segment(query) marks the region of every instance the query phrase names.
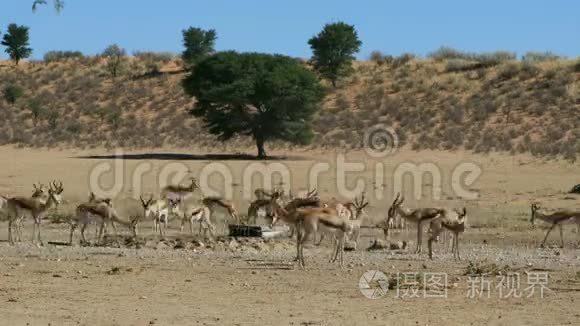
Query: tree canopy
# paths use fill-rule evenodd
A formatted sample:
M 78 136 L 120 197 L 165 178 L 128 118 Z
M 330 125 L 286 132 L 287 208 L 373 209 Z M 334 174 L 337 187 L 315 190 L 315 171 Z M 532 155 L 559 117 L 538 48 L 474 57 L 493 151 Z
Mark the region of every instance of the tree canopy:
M 14 24 L 10 24 L 6 34 L 4 34 L 1 44 L 6 47 L 5 51 L 15 63 L 17 66 L 21 59 L 28 58 L 32 54 L 32 50 L 29 46 L 29 28 L 25 26 L 21 26 Z
M 53 0 L 53 3 L 56 11 L 59 12 L 64 8 L 64 1 L 62 0 Z M 32 11 L 34 12 L 36 11 L 38 6 L 41 5 L 46 5 L 48 1 L 44 0 L 34 0 L 32 6 Z
M 211 29 L 206 31 L 200 28 L 190 27 L 187 29 L 182 31 L 183 39 L 183 44 L 185 48 L 184 52 L 182 54 L 182 58 L 185 63 L 191 66 L 195 64 L 206 56 L 214 52 L 214 47 L 217 36 L 215 30 Z
M 183 81 L 183 87 L 189 95 L 196 97 L 197 102 L 191 111 L 193 115 L 203 118 L 210 133 L 216 135 L 219 140 L 225 141 L 237 135 L 251 136 L 255 140 L 259 158 L 265 158 L 266 154 L 264 146 L 265 142 L 276 139 L 298 144 L 309 144 L 313 137 L 311 122 L 314 114 L 318 109 L 324 94 L 322 87 L 314 74 L 296 60 L 286 56 L 255 53 L 240 53 L 229 51 L 215 54 L 206 58 L 198 63 L 194 72 L 190 73 Z
M 314 68 L 325 78 L 329 79 L 335 87 L 339 78 L 348 75 L 352 69 L 351 68 L 352 61 L 355 59 L 354 55 L 359 51 L 362 44 L 353 25 L 349 25 L 343 22 L 326 24 L 321 32 L 317 35 L 311 38 L 308 42 L 313 52 L 312 61 Z

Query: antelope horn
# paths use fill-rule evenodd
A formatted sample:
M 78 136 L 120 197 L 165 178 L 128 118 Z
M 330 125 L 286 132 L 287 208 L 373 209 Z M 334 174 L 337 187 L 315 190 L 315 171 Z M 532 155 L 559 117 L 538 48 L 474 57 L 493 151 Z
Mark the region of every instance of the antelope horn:
M 397 204 L 397 202 L 400 197 L 400 193 L 397 193 L 397 194 L 393 202 L 393 205 Z

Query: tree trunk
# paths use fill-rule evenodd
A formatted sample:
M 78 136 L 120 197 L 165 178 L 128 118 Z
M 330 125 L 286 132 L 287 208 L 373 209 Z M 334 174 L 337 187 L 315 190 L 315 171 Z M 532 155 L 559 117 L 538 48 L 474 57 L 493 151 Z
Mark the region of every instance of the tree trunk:
M 255 135 L 256 144 L 258 152 L 258 156 L 257 157 L 262 159 L 267 157 L 264 147 L 264 138 L 260 135 Z

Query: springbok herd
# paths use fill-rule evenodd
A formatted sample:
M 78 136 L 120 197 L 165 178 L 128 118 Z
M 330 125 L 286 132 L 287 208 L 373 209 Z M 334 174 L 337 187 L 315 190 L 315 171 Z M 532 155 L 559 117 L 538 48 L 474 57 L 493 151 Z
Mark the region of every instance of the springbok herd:
M 331 262 L 338 260 L 342 269 L 345 242 L 349 239 L 357 242 L 368 202 L 364 193 L 359 197 L 345 203 L 335 200 L 321 200 L 316 190 L 309 191 L 301 196 L 285 195 L 280 189 L 269 192 L 259 188 L 255 192 L 257 199 L 250 204 L 246 218 L 243 222 L 231 201 L 218 197 L 204 197 L 196 204 L 186 203 L 185 199 L 193 195 L 198 186 L 196 180 L 192 179 L 189 186 L 171 185 L 163 188 L 158 199 L 140 197 L 143 213 L 125 220 L 120 217 L 109 198 L 98 198 L 91 192 L 88 201 L 78 205 L 74 215 L 69 218 L 70 230 L 69 244 L 72 244 L 75 230 L 80 226 L 81 244 L 86 244 L 85 231 L 89 224 L 99 225 L 97 240 L 100 244 L 109 224 L 113 228 L 116 241 L 119 246 L 116 223 L 126 226 L 131 230 L 133 237 L 137 237 L 137 226 L 140 221 L 148 220 L 153 222 L 153 231 L 164 237 L 170 217 L 180 218 L 182 233 L 185 223 L 189 223 L 191 234 L 195 223 L 199 223 L 199 232 L 208 233 L 213 237 L 216 233 L 210 217 L 218 209 L 222 210 L 237 223 L 256 223 L 257 216 L 261 213 L 272 226 L 281 220 L 290 226 L 292 233 L 296 233 L 297 259 L 300 266 L 304 267 L 303 247 L 305 242 L 313 236 L 320 234 L 321 242 L 324 235 L 332 235 L 334 246 Z M 401 226 L 406 222 L 416 225 L 417 232 L 416 253 L 422 253 L 422 236 L 423 224 L 429 223 L 428 242 L 429 258 L 432 258 L 432 243 L 437 241 L 442 231 L 448 231 L 453 235 L 452 250 L 455 259 L 460 259 L 459 250 L 459 235 L 464 232 L 467 218 L 466 208 L 456 209 L 425 207 L 427 208 L 408 209 L 403 207 L 404 198 L 397 194 L 390 207 L 385 221 L 376 225 L 384 230 L 386 238 L 390 228 Z M 8 222 L 8 240 L 11 245 L 21 240 L 23 221 L 28 218 L 34 220 L 32 242 L 42 244 L 40 226 L 49 209 L 56 207 L 62 202 L 63 183 L 54 181 L 47 187 L 41 184 L 34 186 L 32 197 L 12 197 L 0 196 L 0 218 Z M 531 206 L 531 224 L 539 219 L 551 225 L 542 242 L 543 247 L 551 231 L 558 225 L 560 231 L 561 245 L 564 246 L 563 231 L 563 224 L 580 224 L 580 211 L 559 210 L 551 214 L 543 213 L 534 202 Z

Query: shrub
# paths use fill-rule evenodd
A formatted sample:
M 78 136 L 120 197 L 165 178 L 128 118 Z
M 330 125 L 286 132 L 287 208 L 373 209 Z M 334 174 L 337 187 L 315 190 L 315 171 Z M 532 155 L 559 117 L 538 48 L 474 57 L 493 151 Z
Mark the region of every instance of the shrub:
M 45 110 L 39 100 L 35 99 L 32 99 L 28 101 L 28 105 L 27 106 L 30 111 L 32 115 L 33 122 L 35 126 L 38 122 L 38 119 L 44 114 Z
M 371 52 L 370 56 L 370 60 L 374 62 L 379 66 L 386 64 L 388 65 L 393 63 L 394 57 L 391 55 L 385 55 L 380 51 L 374 50 L 376 51 Z
M 521 64 L 520 75 L 520 79 L 524 80 L 532 78 L 536 76 L 540 73 L 540 69 L 530 61 L 525 61 Z
M 169 52 L 163 52 L 143 51 L 136 51 L 132 53 L 134 57 L 144 61 L 151 61 L 159 63 L 166 63 L 171 61 L 178 57 L 177 56 L 177 55 L 173 53 Z
M 47 63 L 58 61 L 61 61 L 69 59 L 83 59 L 84 57 L 83 53 L 79 51 L 49 51 L 44 54 L 44 61 Z
M 575 64 L 574 67 L 574 71 L 576 72 L 580 72 L 580 59 L 578 59 Z
M 518 63 L 514 62 L 509 62 L 511 63 L 506 63 L 502 65 L 499 69 L 498 74 L 498 78 L 505 80 L 511 79 L 518 75 L 520 73 L 521 69 L 520 65 Z
M 416 58 L 416 57 L 414 54 L 410 53 L 404 53 L 399 56 L 393 59 L 393 66 L 397 67 L 402 66 L 406 64 L 412 60 Z
M 504 51 L 497 51 L 490 53 L 485 53 L 476 55 L 474 59 L 480 63 L 484 67 L 492 67 L 500 64 L 505 62 L 512 61 L 516 59 L 515 53 Z
M 557 60 L 562 58 L 562 57 L 551 52 L 547 51 L 548 52 L 528 52 L 522 57 L 522 61 L 531 62 L 537 62 L 552 61 Z
M 463 52 L 450 47 L 443 46 L 427 55 L 428 57 L 433 59 L 437 61 L 440 61 L 454 59 L 469 60 L 473 60 L 475 55 L 471 53 Z
M 9 85 L 4 88 L 3 93 L 4 99 L 10 104 L 14 105 L 18 99 L 24 95 L 24 92 L 22 88 L 16 85 Z
M 446 67 L 446 71 L 449 72 L 460 72 L 470 70 L 478 67 L 472 62 L 470 62 L 464 59 L 449 59 L 447 62 Z

